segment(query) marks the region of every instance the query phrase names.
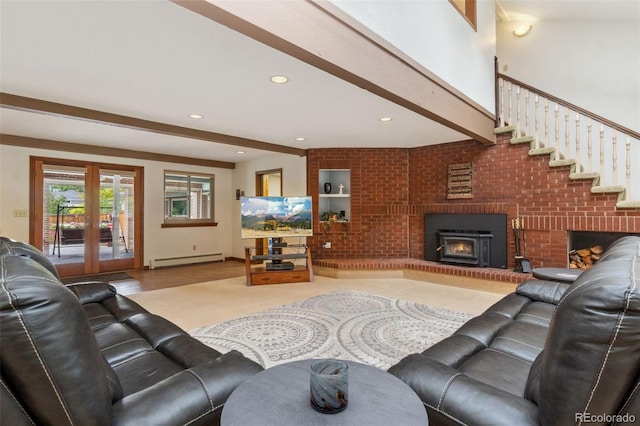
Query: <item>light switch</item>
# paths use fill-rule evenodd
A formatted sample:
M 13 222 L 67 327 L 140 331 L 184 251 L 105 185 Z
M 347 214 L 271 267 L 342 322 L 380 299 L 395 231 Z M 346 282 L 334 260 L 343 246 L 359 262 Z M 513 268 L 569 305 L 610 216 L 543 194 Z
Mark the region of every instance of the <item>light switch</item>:
M 13 216 L 16 217 L 28 217 L 28 210 L 26 209 L 14 209 L 13 212 Z

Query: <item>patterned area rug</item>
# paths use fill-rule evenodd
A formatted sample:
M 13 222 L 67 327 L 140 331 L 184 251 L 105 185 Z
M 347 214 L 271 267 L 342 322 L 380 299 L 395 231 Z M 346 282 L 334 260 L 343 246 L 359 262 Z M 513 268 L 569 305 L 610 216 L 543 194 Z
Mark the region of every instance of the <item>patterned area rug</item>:
M 450 335 L 473 316 L 467 314 L 397 299 L 349 290 L 341 290 L 242 317 L 218 324 L 191 330 L 190 334 L 209 346 L 224 353 L 234 348 L 266 368 L 295 360 L 315 358 L 336 358 L 360 362 L 386 370 L 406 355 L 419 352 Z

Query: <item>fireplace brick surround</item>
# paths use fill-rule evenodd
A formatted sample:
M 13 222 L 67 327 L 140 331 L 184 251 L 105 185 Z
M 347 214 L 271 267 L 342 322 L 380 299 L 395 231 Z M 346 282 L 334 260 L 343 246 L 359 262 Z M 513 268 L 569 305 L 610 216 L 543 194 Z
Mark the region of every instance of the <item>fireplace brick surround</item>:
M 326 232 L 316 220 L 314 237 L 307 239 L 316 261 L 328 264 L 363 259 L 424 259 L 424 215 L 428 213 L 451 214 L 506 214 L 508 223 L 519 217 L 524 228 L 524 254 L 534 267 L 567 267 L 568 231 L 595 231 L 640 233 L 640 209 L 615 209 L 617 194 L 591 194 L 591 180 L 569 180 L 569 167 L 549 167 L 549 155 L 529 156 L 529 145 L 511 145 L 508 134 L 498 135 L 496 145 L 487 146 L 472 140 L 410 149 L 330 148 L 308 150 L 307 175 L 308 194 L 314 195 L 314 212 L 317 218 L 318 169 L 343 168 L 351 170 L 352 217 L 348 225 L 335 224 Z M 446 199 L 448 164 L 473 163 L 473 199 Z M 514 238 L 510 229 L 507 233 L 508 269 L 514 269 Z M 329 250 L 322 247 L 323 241 L 331 241 L 333 246 Z

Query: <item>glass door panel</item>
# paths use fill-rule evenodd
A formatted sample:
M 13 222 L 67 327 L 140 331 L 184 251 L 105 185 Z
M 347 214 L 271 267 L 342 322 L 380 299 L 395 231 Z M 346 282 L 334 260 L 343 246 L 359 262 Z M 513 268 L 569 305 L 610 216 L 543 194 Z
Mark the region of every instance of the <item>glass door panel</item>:
M 135 220 L 134 184 L 135 174 L 127 171 L 116 171 L 100 169 L 99 202 L 99 258 L 101 269 L 108 269 L 108 261 L 133 259 L 135 247 Z
M 55 166 L 45 166 L 43 170 L 42 237 L 42 249 L 59 269 L 66 270 L 72 273 L 84 273 L 84 266 L 86 261 L 85 238 L 86 221 L 85 208 L 86 184 L 85 186 L 86 168 Z

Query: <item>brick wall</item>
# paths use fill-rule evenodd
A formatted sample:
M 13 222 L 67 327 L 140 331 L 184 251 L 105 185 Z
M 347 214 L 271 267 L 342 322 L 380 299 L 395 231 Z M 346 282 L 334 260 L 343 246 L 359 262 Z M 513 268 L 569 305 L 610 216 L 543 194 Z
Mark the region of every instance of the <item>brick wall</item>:
M 409 149 L 330 149 L 308 150 L 308 194 L 318 196 L 318 170 L 324 168 L 350 168 L 352 175 L 352 220 L 346 227 L 336 223 L 327 234 L 316 223 L 315 236 L 309 240 L 314 258 L 424 258 L 424 227 L 423 218 L 425 213 L 506 213 L 509 220 L 520 217 L 525 227 L 525 254 L 534 267 L 549 266 L 566 266 L 567 231 L 640 232 L 640 209 L 615 209 L 616 194 L 590 194 L 591 180 L 570 181 L 569 167 L 549 168 L 549 156 L 528 156 L 529 145 L 509 145 L 509 135 L 500 135 L 495 146 L 486 146 L 474 141 L 467 141 Z M 446 199 L 447 164 L 473 162 L 473 199 L 451 200 Z M 514 244 L 513 234 L 508 232 L 509 267 L 513 267 Z M 321 248 L 322 241 L 332 241 L 332 249 Z M 317 200 L 313 212 L 318 215 Z

